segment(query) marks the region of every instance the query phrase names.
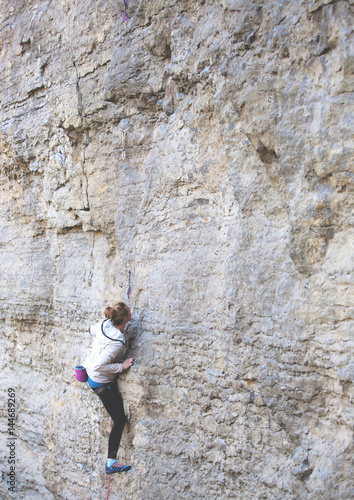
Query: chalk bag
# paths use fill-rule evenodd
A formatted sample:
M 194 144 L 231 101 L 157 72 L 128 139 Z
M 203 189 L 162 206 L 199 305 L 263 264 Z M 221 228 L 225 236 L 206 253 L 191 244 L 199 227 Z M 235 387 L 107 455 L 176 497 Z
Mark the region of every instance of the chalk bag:
M 81 365 L 75 367 L 75 372 L 76 380 L 78 380 L 80 382 L 87 382 L 88 378 L 88 376 L 85 368 Z

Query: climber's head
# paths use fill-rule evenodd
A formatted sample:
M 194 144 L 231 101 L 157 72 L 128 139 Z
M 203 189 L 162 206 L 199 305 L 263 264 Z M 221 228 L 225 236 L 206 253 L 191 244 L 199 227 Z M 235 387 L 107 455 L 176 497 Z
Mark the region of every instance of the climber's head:
M 104 315 L 107 319 L 111 319 L 113 325 L 123 331 L 126 324 L 130 321 L 132 317 L 130 309 L 124 302 L 119 302 L 107 307 L 106 307 L 104 311 Z

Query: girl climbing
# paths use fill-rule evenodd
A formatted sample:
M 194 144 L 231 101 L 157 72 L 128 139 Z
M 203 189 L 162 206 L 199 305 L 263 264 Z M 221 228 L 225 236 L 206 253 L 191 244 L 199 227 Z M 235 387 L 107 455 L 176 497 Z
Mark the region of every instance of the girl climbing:
M 118 463 L 116 457 L 126 420 L 122 398 L 118 389 L 117 380 L 118 374 L 130 368 L 133 363 L 133 359 L 129 358 L 121 362 L 126 350 L 126 340 L 123 332 L 125 327 L 132 317 L 130 309 L 125 303 L 119 302 L 105 308 L 104 312 L 105 320 L 91 327 L 91 332 L 95 337 L 91 352 L 84 362 L 84 366 L 87 372 L 89 385 L 98 396 L 112 419 L 113 423 L 108 442 L 108 456 L 106 464 L 106 473 L 111 474 L 130 470 L 131 466 Z

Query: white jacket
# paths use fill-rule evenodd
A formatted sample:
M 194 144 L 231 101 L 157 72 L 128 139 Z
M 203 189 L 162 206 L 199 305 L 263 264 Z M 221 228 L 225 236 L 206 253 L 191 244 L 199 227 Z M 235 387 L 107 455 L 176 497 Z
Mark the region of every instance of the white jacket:
M 86 369 L 88 376 L 94 381 L 98 383 L 107 383 L 113 381 L 117 373 L 122 372 L 122 365 L 120 362 L 125 355 L 126 347 L 126 340 L 124 334 L 112 324 L 111 320 L 105 320 L 92 326 L 90 330 L 92 335 L 95 335 L 93 345 L 90 353 L 87 357 L 83 364 Z

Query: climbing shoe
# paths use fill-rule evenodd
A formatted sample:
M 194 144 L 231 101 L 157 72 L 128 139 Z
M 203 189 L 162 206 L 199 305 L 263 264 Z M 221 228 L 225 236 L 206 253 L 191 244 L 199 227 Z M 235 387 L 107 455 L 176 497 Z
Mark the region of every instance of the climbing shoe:
M 112 463 L 114 464 L 108 465 L 106 462 L 106 474 L 111 474 L 121 472 L 125 472 L 130 470 L 131 468 L 131 466 L 129 465 L 125 465 L 119 464 L 116 462 Z

